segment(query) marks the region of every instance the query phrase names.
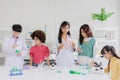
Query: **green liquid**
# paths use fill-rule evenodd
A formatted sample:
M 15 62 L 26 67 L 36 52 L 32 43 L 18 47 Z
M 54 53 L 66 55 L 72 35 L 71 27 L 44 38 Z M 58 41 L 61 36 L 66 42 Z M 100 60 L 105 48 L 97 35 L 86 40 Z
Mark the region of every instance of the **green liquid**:
M 16 50 L 16 53 L 19 54 L 20 52 L 20 50 Z

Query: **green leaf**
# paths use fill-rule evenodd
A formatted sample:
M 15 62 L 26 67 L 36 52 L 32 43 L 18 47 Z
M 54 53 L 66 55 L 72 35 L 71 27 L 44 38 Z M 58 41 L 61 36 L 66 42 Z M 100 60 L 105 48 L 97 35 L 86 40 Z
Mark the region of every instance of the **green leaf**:
M 105 15 L 106 14 L 105 9 L 106 8 L 101 8 L 101 14 Z
M 93 21 L 94 20 L 95 20 L 99 18 L 99 14 L 92 14 Z
M 113 12 L 106 14 L 105 8 L 101 8 L 101 13 L 99 14 L 93 13 L 92 16 L 93 20 L 96 20 L 105 21 L 114 14 Z
M 102 21 L 105 21 L 106 19 L 106 15 L 105 14 L 101 14 Z
M 111 17 L 114 13 L 112 12 L 107 14 L 107 18 Z

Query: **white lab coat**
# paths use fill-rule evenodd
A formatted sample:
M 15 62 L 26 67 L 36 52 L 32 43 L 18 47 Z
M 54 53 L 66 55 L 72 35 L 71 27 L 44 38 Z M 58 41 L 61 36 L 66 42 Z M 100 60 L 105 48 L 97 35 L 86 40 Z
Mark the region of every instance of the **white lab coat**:
M 73 46 L 70 46 L 67 42 L 62 39 L 62 43 L 66 46 L 65 47 L 64 46 L 62 50 L 61 48 L 59 52 L 58 51 L 59 44 L 58 39 L 54 42 L 53 47 L 53 53 L 56 53 L 56 58 L 57 66 L 67 66 L 67 67 L 75 65 L 74 64 L 74 51 L 72 47 Z M 72 41 L 72 40 L 68 35 L 67 37 L 67 41 Z M 67 49 L 65 48 L 66 47 L 67 47 Z
M 5 62 L 5 66 L 10 68 L 15 67 L 22 68 L 24 63 L 24 57 L 27 53 L 27 46 L 24 40 L 19 37 L 19 38 L 15 40 L 15 37 L 14 39 L 11 35 L 10 37 L 6 37 L 3 42 L 2 47 L 3 54 L 4 52 L 6 55 Z M 16 51 L 16 49 L 18 49 L 21 51 L 21 56 L 18 56 L 15 51 Z M 15 50 L 14 48 L 13 50 L 13 46 L 16 42 L 17 45 L 19 45 Z

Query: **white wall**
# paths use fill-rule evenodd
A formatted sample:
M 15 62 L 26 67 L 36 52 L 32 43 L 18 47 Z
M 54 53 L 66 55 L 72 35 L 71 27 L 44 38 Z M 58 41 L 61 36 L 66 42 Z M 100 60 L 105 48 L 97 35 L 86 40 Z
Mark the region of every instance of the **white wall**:
M 38 29 L 42 29 L 44 30 L 45 23 L 47 27 L 47 33 L 50 33 L 48 34 L 49 36 L 46 36 L 51 40 L 53 36 L 51 36 L 49 34 L 54 34 L 54 29 L 53 27 L 55 26 L 55 0 L 0 0 L 0 29 L 3 28 L 11 27 L 13 24 L 18 23 L 22 25 L 23 27 L 23 33 L 24 33 Z M 49 29 L 53 28 L 52 30 Z
M 89 24 L 92 28 L 95 27 L 100 27 L 101 22 L 92 20 L 91 15 L 93 13 L 98 13 L 102 7 L 105 8 L 106 8 L 107 12 L 114 12 L 115 14 L 111 17 L 108 20 L 105 25 L 107 25 L 104 27 L 119 27 L 120 25 L 119 21 L 120 21 L 119 16 L 120 18 L 120 8 L 119 6 L 120 0 L 81 0 L 0 0 L 0 31 L 3 27 L 6 28 L 11 26 L 15 23 L 19 23 L 23 25 L 24 29 L 24 33 L 35 30 L 36 29 L 44 29 L 45 23 L 47 27 L 47 39 L 51 40 L 52 41 L 54 37 L 54 36 L 58 34 L 58 30 L 60 25 L 62 21 L 66 20 L 70 22 L 71 26 L 71 31 L 73 39 L 76 40 L 78 39 L 78 32 L 81 25 L 85 23 Z M 120 37 L 119 39 L 119 45 L 120 43 Z M 24 37 L 26 35 L 25 33 Z

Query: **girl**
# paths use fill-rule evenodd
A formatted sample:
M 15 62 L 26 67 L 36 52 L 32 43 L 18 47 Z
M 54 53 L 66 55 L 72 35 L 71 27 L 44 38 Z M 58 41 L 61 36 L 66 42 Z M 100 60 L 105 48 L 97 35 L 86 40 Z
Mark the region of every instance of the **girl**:
M 74 42 L 72 41 L 70 33 L 70 26 L 69 22 L 65 21 L 63 21 L 59 29 L 59 32 L 57 42 L 57 57 L 56 58 L 57 66 L 73 66 L 74 64 L 74 54 L 73 53 L 76 47 Z
M 84 56 L 89 58 L 93 58 L 95 52 L 96 54 L 97 50 L 96 46 L 97 48 L 97 46 L 94 38 L 90 28 L 89 25 L 86 24 L 82 25 L 79 31 L 79 35 L 78 46 L 77 51 L 79 54 L 78 63 L 81 55 L 83 57 Z
M 110 73 L 111 74 L 110 79 L 113 80 L 120 80 L 120 57 L 118 57 L 114 48 L 114 47 L 107 45 L 106 46 L 105 45 L 101 51 L 101 54 L 107 59 L 109 60 L 107 68 L 103 71 L 105 71 L 105 73 Z
M 45 58 L 46 60 L 48 65 L 50 65 L 49 62 L 49 54 L 50 52 L 47 46 L 46 46 L 42 43 L 45 43 L 46 38 L 45 33 L 41 30 L 37 30 L 35 31 L 31 34 L 31 38 L 34 39 L 35 45 L 30 48 L 30 66 L 32 66 L 32 65 L 37 67 L 39 63 L 40 65 L 43 61 L 44 63 Z

